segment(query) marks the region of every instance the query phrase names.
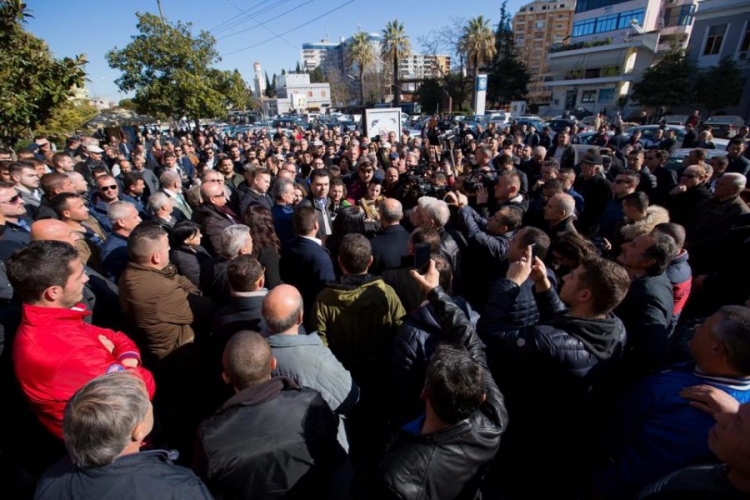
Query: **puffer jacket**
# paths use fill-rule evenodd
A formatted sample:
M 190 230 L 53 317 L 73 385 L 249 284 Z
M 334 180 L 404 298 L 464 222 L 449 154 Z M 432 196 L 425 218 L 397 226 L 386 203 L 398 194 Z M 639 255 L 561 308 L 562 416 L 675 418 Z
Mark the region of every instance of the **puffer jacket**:
M 329 283 L 325 289 L 320 292 L 314 305 L 312 314 L 314 323 L 313 328 L 329 346 L 334 354 L 351 373 L 360 386 L 379 385 L 382 380 L 382 374 L 386 373 L 392 340 L 396 330 L 400 325 L 403 317 L 406 313 L 400 300 L 392 288 L 379 277 L 367 274 L 342 276 L 338 281 Z
M 507 426 L 508 418 L 503 397 L 487 367 L 482 344 L 464 313 L 439 286 L 428 293 L 428 299 L 440 326 L 439 340 L 465 346 L 471 358 L 483 367 L 486 378 L 486 399 L 468 418 L 437 432 L 426 434 L 421 434 L 421 419 L 403 428 L 382 461 L 379 470 L 378 492 L 373 498 L 441 499 L 474 498 L 486 471 L 498 451 L 501 437 Z
M 439 343 L 441 338 L 441 328 L 434 308 L 428 303 L 406 314 L 394 340 L 391 359 L 393 379 L 393 393 L 399 399 L 392 406 L 394 416 L 400 424 L 417 417 L 424 409 L 424 404 L 419 395 L 424 385 L 428 361 Z M 458 305 L 470 321 L 472 328 L 475 328 L 480 315 L 461 297 L 453 295 L 452 300 Z
M 649 234 L 655 226 L 661 223 L 669 222 L 669 212 L 663 207 L 656 205 L 650 205 L 646 211 L 646 218 L 640 221 L 623 225 L 619 231 L 623 241 L 632 241 L 640 235 Z

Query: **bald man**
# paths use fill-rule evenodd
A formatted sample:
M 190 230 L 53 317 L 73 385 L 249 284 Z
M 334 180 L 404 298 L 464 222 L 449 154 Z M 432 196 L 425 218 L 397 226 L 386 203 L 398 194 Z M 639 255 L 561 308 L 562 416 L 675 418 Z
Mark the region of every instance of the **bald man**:
M 126 323 L 120 305 L 117 285 L 86 265 L 84 260 L 85 273 L 89 276 L 89 281 L 85 284 L 83 301 L 88 307 L 92 314 L 84 317 L 84 321 L 104 328 L 108 328 L 117 331 L 125 331 Z M 34 222 L 31 226 L 31 241 L 59 241 L 71 244 L 77 249 L 82 240 L 79 233 L 63 222 L 55 219 L 45 219 Z M 79 258 L 81 253 L 79 249 Z
M 403 217 L 403 206 L 397 199 L 387 198 L 380 203 L 378 208 L 382 230 L 371 242 L 373 261 L 370 271 L 372 274 L 381 275 L 383 271 L 403 267 L 403 259 L 409 255 L 408 250 L 409 232 L 400 224 Z
M 302 387 L 308 387 L 319 391 L 335 414 L 346 414 L 359 399 L 359 389 L 348 372 L 323 342 L 317 333 L 299 334 L 303 320 L 303 300 L 298 290 L 290 285 L 282 284 L 268 292 L 263 301 L 262 312 L 269 334 L 267 340 L 277 361 L 273 375 L 289 377 Z M 342 422 L 340 422 L 338 438 L 343 447 L 348 450 L 348 446 Z

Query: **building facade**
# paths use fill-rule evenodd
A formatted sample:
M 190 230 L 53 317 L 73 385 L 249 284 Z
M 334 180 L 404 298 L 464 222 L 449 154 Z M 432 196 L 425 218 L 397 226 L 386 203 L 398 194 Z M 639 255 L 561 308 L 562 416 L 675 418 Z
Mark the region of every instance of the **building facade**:
M 549 114 L 556 114 L 564 110 L 582 107 L 594 112 L 604 111 L 611 115 L 618 109 L 618 100 L 631 92 L 633 84 L 640 79 L 644 71 L 657 62 L 660 54 L 674 46 L 685 48 L 689 40 L 697 0 L 578 0 L 572 25 L 570 42 L 566 45 L 553 46 L 548 56 L 549 78 L 546 84 L 552 93 Z M 625 115 L 637 107 L 637 103 L 630 103 L 631 109 L 625 108 Z
M 293 111 L 301 112 L 312 111 L 322 111 L 331 106 L 331 96 L 330 83 L 311 83 L 309 73 L 288 73 L 277 77 L 277 98 L 264 100 L 263 104 L 266 112 L 271 115 L 283 114 Z
M 699 5 L 696 15 L 689 47 L 688 57 L 696 62 L 698 69 L 704 70 L 712 66 L 716 66 L 723 58 L 727 57 L 735 61 L 739 68 L 745 81 L 745 86 L 741 100 L 737 105 L 730 108 L 721 110 L 730 115 L 741 116 L 750 121 L 750 5 L 746 2 L 739 2 L 735 0 L 702 0 Z
M 531 77 L 528 86 L 529 95 L 528 99 L 535 103 L 550 103 L 551 94 L 549 89 L 544 85 L 545 79 L 549 79 L 550 75 L 548 71 L 547 55 L 552 46 L 566 44 L 570 34 L 576 4 L 575 0 L 537 0 L 533 2 L 522 6 L 514 16 L 512 25 L 517 51 L 529 70 Z
M 311 71 L 320 66 L 325 75 L 331 67 L 336 68 L 341 71 L 343 67 L 342 57 L 341 42 L 334 42 L 324 39 L 319 42 L 305 43 L 302 46 L 302 68 L 307 71 Z
M 408 54 L 410 55 L 399 60 L 399 78 L 407 80 L 410 79 L 425 79 L 438 78 L 450 72 L 451 57 L 447 55 Z

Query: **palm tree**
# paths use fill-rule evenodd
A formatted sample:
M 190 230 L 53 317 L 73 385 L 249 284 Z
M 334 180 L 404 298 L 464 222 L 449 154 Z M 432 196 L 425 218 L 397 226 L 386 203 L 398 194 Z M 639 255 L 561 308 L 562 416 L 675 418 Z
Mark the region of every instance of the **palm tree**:
M 459 50 L 465 53 L 470 69 L 472 69 L 475 76 L 485 62 L 489 62 L 496 54 L 495 35 L 489 24 L 489 20 L 485 19 L 481 15 L 471 19 L 467 23 L 463 28 L 463 32 L 459 44 Z
M 405 32 L 404 25 L 400 23 L 396 18 L 392 21 L 388 22 L 384 30 L 382 31 L 383 35 L 381 42 L 381 58 L 384 60 L 393 60 L 393 71 L 394 103 L 398 106 L 400 100 L 399 71 L 399 60 L 409 55 L 411 47 L 409 39 Z
M 361 105 L 365 106 L 364 77 L 365 68 L 373 63 L 375 57 L 373 51 L 372 46 L 367 33 L 363 31 L 359 31 L 353 36 L 347 56 L 348 63 L 350 66 L 355 64 L 359 67 L 360 95 Z

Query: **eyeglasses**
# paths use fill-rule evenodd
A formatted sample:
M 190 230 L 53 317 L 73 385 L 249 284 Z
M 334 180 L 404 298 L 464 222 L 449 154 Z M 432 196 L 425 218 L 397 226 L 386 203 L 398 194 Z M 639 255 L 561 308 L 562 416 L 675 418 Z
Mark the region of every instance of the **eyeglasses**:
M 118 186 L 116 185 L 108 185 L 106 186 L 100 186 L 100 190 L 105 191 L 110 190 L 114 190 L 118 188 Z
M 15 204 L 22 200 L 21 199 L 20 195 L 17 194 L 8 200 L 0 202 L 1 203 L 11 204 Z

